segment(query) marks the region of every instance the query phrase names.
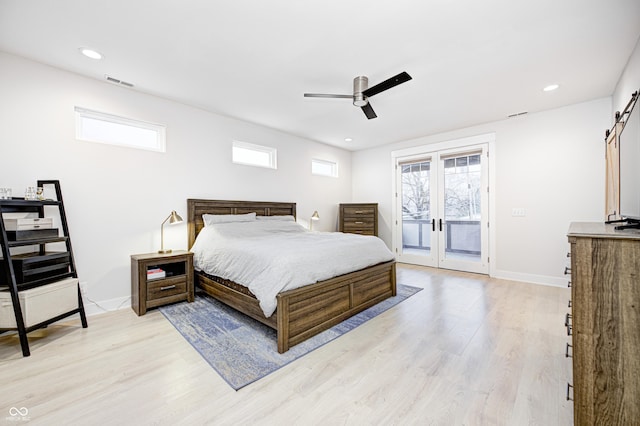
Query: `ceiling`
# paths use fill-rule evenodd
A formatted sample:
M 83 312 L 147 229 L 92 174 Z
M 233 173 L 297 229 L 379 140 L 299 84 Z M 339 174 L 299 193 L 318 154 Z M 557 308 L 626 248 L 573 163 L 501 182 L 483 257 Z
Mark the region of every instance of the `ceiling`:
M 502 119 L 513 113 L 540 111 L 611 95 L 640 35 L 640 0 L 423 0 L 305 0 L 217 0 L 106 0 L 0 0 L 0 50 L 104 81 L 105 75 L 134 84 L 134 90 L 168 98 L 211 111 L 349 150 L 358 150 Z M 368 76 L 370 86 L 406 70 L 414 79 L 369 99 L 379 118 L 369 120 L 350 100 L 303 98 L 304 92 L 352 94 L 354 76 Z M 91 47 L 104 55 L 99 62 L 80 55 L 79 47 Z M 542 88 L 553 83 L 561 85 L 555 92 L 543 92 Z

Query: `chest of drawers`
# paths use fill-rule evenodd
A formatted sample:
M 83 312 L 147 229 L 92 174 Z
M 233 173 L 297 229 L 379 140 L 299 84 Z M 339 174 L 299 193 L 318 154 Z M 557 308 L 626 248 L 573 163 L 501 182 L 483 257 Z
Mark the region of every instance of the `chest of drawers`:
M 630 231 L 615 231 L 614 226 L 600 223 L 572 223 L 568 235 L 571 248 L 571 258 L 572 344 L 574 420 L 575 425 L 630 425 L 640 423 L 640 356 L 640 283 L 640 234 Z
M 339 209 L 339 232 L 352 233 L 378 236 L 378 203 L 350 203 L 348 204 L 340 204 Z

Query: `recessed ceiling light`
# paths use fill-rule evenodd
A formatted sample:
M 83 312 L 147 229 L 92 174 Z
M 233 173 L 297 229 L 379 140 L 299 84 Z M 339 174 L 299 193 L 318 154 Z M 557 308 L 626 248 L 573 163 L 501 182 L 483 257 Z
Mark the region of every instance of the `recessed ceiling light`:
M 548 92 L 553 91 L 559 88 L 559 85 L 557 84 L 552 84 L 543 88 L 543 91 Z
M 353 140 L 354 139 L 348 137 L 343 140 L 346 142 L 352 142 Z
M 102 54 L 92 49 L 86 48 L 79 48 L 79 50 L 83 55 L 92 59 L 96 59 L 97 60 L 102 59 Z

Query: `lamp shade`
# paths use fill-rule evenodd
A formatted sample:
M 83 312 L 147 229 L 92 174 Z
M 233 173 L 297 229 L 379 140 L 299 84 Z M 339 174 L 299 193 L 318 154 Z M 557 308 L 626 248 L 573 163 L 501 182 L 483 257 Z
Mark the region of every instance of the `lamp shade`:
M 175 210 L 173 211 L 172 211 L 169 217 L 169 222 L 170 224 L 179 223 L 183 222 L 183 218 L 180 215 L 179 216 Z

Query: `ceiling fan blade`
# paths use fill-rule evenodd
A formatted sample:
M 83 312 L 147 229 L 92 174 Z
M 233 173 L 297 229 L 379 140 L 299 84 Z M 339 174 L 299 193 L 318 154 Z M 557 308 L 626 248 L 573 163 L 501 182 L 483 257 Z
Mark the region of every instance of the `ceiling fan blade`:
M 367 117 L 368 119 L 372 119 L 377 117 L 377 116 L 372 107 L 370 103 L 368 103 L 360 108 L 362 109 L 362 110 Z
M 308 93 L 304 93 L 304 97 L 326 98 L 344 98 L 353 99 L 353 95 L 332 94 L 322 94 Z
M 363 91 L 362 94 L 367 97 L 371 97 L 379 93 L 389 89 L 412 79 L 412 78 L 407 72 L 403 72 L 382 82 Z

